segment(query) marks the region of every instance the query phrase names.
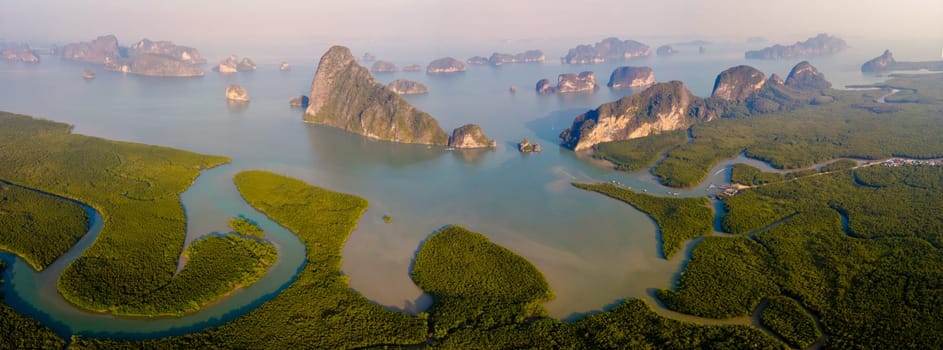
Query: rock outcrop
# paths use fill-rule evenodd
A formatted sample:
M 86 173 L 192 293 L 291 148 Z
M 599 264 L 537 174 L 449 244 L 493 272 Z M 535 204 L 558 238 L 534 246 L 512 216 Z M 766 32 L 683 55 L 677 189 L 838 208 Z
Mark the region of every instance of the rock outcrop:
M 308 106 L 309 102 L 309 97 L 304 95 L 300 95 L 302 96 L 297 96 L 292 98 L 289 100 L 289 104 L 291 107 L 300 108 L 305 108 Z
M 113 35 L 100 36 L 91 42 L 70 43 L 64 46 L 60 50 L 64 59 L 69 60 L 99 64 L 104 64 L 110 62 L 115 62 L 123 57 L 118 45 L 118 39 Z
M 0 52 L 0 58 L 4 59 L 4 60 L 13 62 L 36 63 L 40 61 L 39 57 L 33 51 L 27 43 L 7 43 Z
M 575 118 L 573 125 L 560 134 L 562 145 L 577 151 L 587 150 L 600 143 L 643 137 L 655 133 L 684 129 L 697 122 L 711 120 L 720 115 L 707 111 L 703 100 L 695 96 L 678 80 L 665 83 L 658 83 L 637 94 L 604 104 Z
M 486 148 L 492 148 L 496 147 L 496 141 L 487 139 L 480 126 L 473 124 L 468 124 L 455 129 L 454 129 L 448 143 L 448 147 L 459 149 Z
M 847 45 L 845 41 L 839 38 L 822 33 L 815 37 L 810 38 L 805 41 L 786 46 L 782 45 L 776 45 L 759 50 L 747 51 L 744 58 L 751 59 L 779 59 L 801 57 L 826 55 L 836 53 L 845 49 Z
M 541 145 L 536 143 L 531 143 L 526 137 L 520 142 L 518 144 L 518 148 L 519 152 L 524 153 L 538 153 L 542 151 Z
M 381 60 L 377 60 L 371 67 L 371 71 L 375 73 L 391 73 L 397 71 L 397 67 L 394 63 Z
M 666 56 L 675 54 L 678 52 L 670 45 L 661 45 L 663 46 L 659 46 L 656 50 L 656 55 L 661 56 Z
M 594 91 L 597 87 L 595 76 L 593 72 L 589 71 L 585 71 L 578 74 L 570 73 L 562 74 L 558 76 L 558 80 L 556 88 L 555 87 L 556 92 L 564 93 L 590 91 Z
M 197 49 L 190 47 L 175 44 L 169 41 L 152 41 L 146 38 L 132 45 L 128 49 L 128 55 L 132 57 L 144 55 L 153 55 L 166 56 L 175 60 L 188 64 L 202 64 L 207 62 L 200 54 Z
M 95 78 L 95 74 L 89 69 L 84 69 L 82 75 L 83 78 L 87 80 L 90 80 Z
M 861 70 L 863 72 L 869 72 L 869 73 L 885 71 L 890 69 L 896 62 L 890 50 L 885 50 L 883 54 L 875 58 L 868 61 L 862 65 Z
M 421 65 L 415 64 L 411 64 L 413 65 L 407 65 L 402 68 L 402 71 L 405 72 L 420 72 L 422 69 Z
M 303 119 L 305 121 L 334 127 L 371 138 L 396 142 L 441 145 L 448 144 L 448 136 L 432 116 L 414 107 L 401 97 L 383 85 L 376 82 L 368 69 L 358 64 L 348 48 L 334 45 L 321 58 L 311 86 L 310 100 Z
M 451 57 L 447 57 L 439 59 L 433 61 L 427 66 L 426 71 L 429 74 L 436 74 L 451 73 L 464 72 L 466 68 L 465 64 L 458 60 Z
M 542 79 L 538 81 L 535 87 L 536 91 L 541 94 L 556 93 L 568 93 L 577 92 L 594 91 L 597 87 L 594 73 L 590 71 L 585 71 L 578 74 L 571 73 L 559 74 L 556 86 L 550 86 L 550 79 Z
M 593 45 L 580 45 L 575 48 L 569 50 L 567 54 L 561 59 L 562 63 L 569 64 L 581 64 L 600 63 L 615 60 L 623 60 L 636 57 L 650 56 L 652 52 L 651 48 L 647 45 L 633 40 L 627 40 L 623 41 L 614 37 L 609 37 Z
M 655 81 L 652 68 L 646 67 L 639 67 L 623 66 L 615 69 L 610 76 L 607 86 L 614 89 L 642 87 L 650 85 L 655 83 Z
M 903 71 L 910 70 L 920 70 L 943 71 L 943 61 L 908 62 L 903 61 L 899 62 L 894 59 L 893 55 L 889 50 L 885 50 L 885 52 L 880 56 L 868 61 L 861 66 L 861 71 L 867 73 L 878 73 L 897 70 Z
M 546 78 L 539 80 L 536 84 L 535 89 L 538 94 L 549 94 L 553 93 L 555 89 L 550 80 Z
M 129 59 L 122 59 L 115 62 L 109 62 L 104 65 L 105 70 L 116 71 L 144 76 L 159 77 L 196 77 L 204 75 L 204 71 L 200 68 L 175 59 L 169 56 L 150 54 L 142 54 Z
M 241 72 L 252 71 L 256 70 L 256 64 L 252 60 L 248 58 L 243 58 L 240 62 L 237 55 L 232 55 L 220 62 L 220 63 L 212 69 L 221 73 L 232 73 Z
M 239 102 L 248 102 L 250 99 L 249 95 L 246 89 L 240 85 L 236 84 L 232 84 L 227 87 L 225 96 L 227 100 Z
M 279 70 L 282 71 L 289 71 L 291 70 L 291 66 L 286 62 L 284 62 L 284 61 L 280 63 Z
M 479 56 L 474 56 L 465 61 L 470 65 L 486 65 L 490 64 L 490 63 L 487 57 Z
M 388 84 L 387 87 L 392 91 L 397 94 L 402 95 L 407 95 L 424 94 L 428 93 L 428 88 L 424 85 L 418 82 L 409 80 L 401 79 L 396 79 Z
M 784 85 L 797 90 L 814 91 L 823 90 L 831 87 L 831 83 L 826 80 L 823 73 L 819 71 L 807 61 L 802 61 L 793 67 L 786 79 Z
M 494 66 L 511 63 L 525 63 L 542 62 L 546 59 L 544 53 L 540 50 L 530 50 L 516 54 L 494 53 L 488 59 L 488 63 Z
M 713 98 L 736 103 L 742 103 L 751 95 L 762 88 L 766 82 L 764 73 L 750 66 L 740 65 L 723 71 L 717 76 L 711 96 Z
M 225 59 L 218 64 L 213 70 L 223 73 L 234 73 L 238 72 L 238 58 L 236 55 L 232 55 Z
M 255 71 L 257 68 L 256 64 L 249 58 L 248 57 L 244 57 L 238 64 L 237 66 L 237 70 L 241 72 L 250 71 Z

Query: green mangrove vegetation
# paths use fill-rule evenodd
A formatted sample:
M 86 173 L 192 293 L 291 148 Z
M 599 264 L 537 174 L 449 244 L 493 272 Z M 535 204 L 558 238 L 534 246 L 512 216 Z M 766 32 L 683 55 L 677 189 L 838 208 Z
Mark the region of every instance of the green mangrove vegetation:
M 78 204 L 61 198 L 13 185 L 0 182 L 0 249 L 12 252 L 25 260 L 35 271 L 43 270 L 72 247 L 88 230 L 89 218 L 84 209 Z
M 729 210 L 724 219 L 726 228 L 736 226 L 738 232 L 760 231 L 748 237 L 708 237 L 695 247 L 691 259 L 675 288 L 657 293 L 671 309 L 696 315 L 715 318 L 750 315 L 763 298 L 791 297 L 804 309 L 820 317 L 823 330 L 828 335 L 825 348 L 930 348 L 943 342 L 943 316 L 937 311 L 943 298 L 943 198 L 943 168 L 930 166 L 895 167 L 873 166 L 836 172 L 753 188 L 725 200 Z M 804 343 L 813 338 L 797 312 L 778 310 L 789 323 L 769 327 L 791 342 Z M 768 209 L 756 210 L 765 203 L 775 203 Z
M 52 330 L 33 319 L 19 313 L 4 303 L 0 303 L 0 349 L 60 349 L 64 348 L 66 344 L 65 340 L 56 335 Z M 6 261 L 0 260 L 0 273 L 7 269 Z M 4 283 L 1 278 L 0 283 Z M 2 298 L 2 293 L 0 293 L 0 298 Z
M 787 341 L 790 346 L 801 349 L 807 349 L 822 337 L 822 335 L 817 326 L 814 318 L 805 311 L 799 303 L 789 297 L 778 296 L 777 297 L 769 298 L 765 308 L 761 311 L 760 320 L 762 324 Z
M 100 212 L 104 221 L 103 228 L 95 242 L 63 272 L 58 283 L 59 292 L 73 304 L 90 310 L 113 311 L 135 303 L 172 282 L 185 237 L 185 217 L 178 195 L 186 189 L 201 170 L 227 162 L 227 158 L 206 156 L 167 148 L 115 141 L 73 134 L 69 125 L 8 113 L 0 113 L 0 165 L 0 179 L 84 202 Z
M 368 205 L 363 199 L 314 187 L 297 180 L 263 171 L 248 171 L 236 174 L 235 183 L 242 196 L 254 207 L 297 234 L 306 247 L 307 262 L 296 281 L 272 299 L 244 315 L 226 324 L 183 336 L 143 341 L 73 337 L 71 347 L 78 349 L 246 348 L 251 349 L 318 348 L 408 348 L 425 347 L 451 349 L 516 348 L 615 349 L 633 348 L 668 349 L 714 348 L 780 349 L 784 347 L 778 340 L 755 328 L 747 326 L 706 326 L 667 319 L 656 314 L 641 300 L 627 300 L 610 310 L 569 323 L 546 317 L 539 303 L 553 295 L 543 275 L 527 261 L 508 250 L 490 242 L 483 235 L 453 226 L 435 232 L 419 249 L 412 273 L 413 279 L 436 298 L 429 312 L 414 316 L 387 310 L 372 303 L 348 287 L 346 278 L 340 271 L 342 246 Z
M 703 180 L 713 165 L 722 160 L 744 153 L 749 157 L 769 162 L 772 166 L 782 169 L 796 169 L 837 158 L 880 159 L 896 156 L 914 158 L 932 158 L 943 157 L 943 139 L 937 136 L 943 132 L 943 120 L 938 102 L 943 100 L 943 85 L 940 73 L 894 80 L 888 83 L 898 86 L 913 86 L 922 97 L 918 103 L 877 104 L 866 92 L 830 90 L 826 93 L 836 101 L 823 105 L 810 105 L 788 111 L 732 118 L 724 118 L 693 126 L 688 130 L 692 138 L 689 143 L 676 143 L 677 136 L 670 133 L 597 146 L 602 152 L 599 156 L 616 164 L 617 168 L 633 170 L 652 165 L 657 158 L 666 152 L 666 157 L 651 170 L 664 185 L 675 187 L 690 187 Z M 888 113 L 875 113 L 881 107 L 892 107 Z
M 783 174 L 777 173 L 764 172 L 759 169 L 752 166 L 740 163 L 732 165 L 731 174 L 731 183 L 740 184 L 750 186 L 763 185 L 771 183 L 780 182 L 785 180 Z
M 594 147 L 593 157 L 606 160 L 614 164 L 617 169 L 630 172 L 643 169 L 651 165 L 668 151 L 679 146 L 687 141 L 687 135 L 684 130 L 647 136 L 646 137 L 602 143 Z
M 667 198 L 637 193 L 623 187 L 608 183 L 592 184 L 573 183 L 573 186 L 582 189 L 597 192 L 629 204 L 652 217 L 658 226 L 661 235 L 662 253 L 665 258 L 669 259 L 681 249 L 684 242 L 694 238 L 712 233 L 712 213 L 709 207 L 707 198 Z
M 522 322 L 527 318 L 547 315 L 540 303 L 551 299 L 553 295 L 545 278 L 531 263 L 502 247 L 492 243 L 484 235 L 451 225 L 435 233 L 424 242 L 415 259 L 411 274 L 412 278 L 420 288 L 434 296 L 436 304 L 428 311 L 434 335 L 442 338 L 451 330 L 461 327 L 489 328 L 497 325 Z
M 247 218 L 241 216 L 232 218 L 228 221 L 228 225 L 233 231 L 243 235 L 259 238 L 264 238 L 265 234 L 261 228 L 258 225 Z
M 277 261 L 277 251 L 271 243 L 232 233 L 221 235 L 210 235 L 192 242 L 183 253 L 186 264 L 170 283 L 158 290 L 143 297 L 139 301 L 123 305 L 113 312 L 120 315 L 161 315 L 178 316 L 194 311 L 227 295 L 239 288 L 251 285 L 263 277 L 271 266 Z

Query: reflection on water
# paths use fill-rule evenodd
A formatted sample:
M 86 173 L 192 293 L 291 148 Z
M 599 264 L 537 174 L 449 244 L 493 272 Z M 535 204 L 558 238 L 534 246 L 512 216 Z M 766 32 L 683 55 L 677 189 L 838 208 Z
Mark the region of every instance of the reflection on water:
M 228 110 L 233 113 L 242 113 L 248 110 L 249 105 L 249 101 L 237 101 L 226 99 L 226 105 Z

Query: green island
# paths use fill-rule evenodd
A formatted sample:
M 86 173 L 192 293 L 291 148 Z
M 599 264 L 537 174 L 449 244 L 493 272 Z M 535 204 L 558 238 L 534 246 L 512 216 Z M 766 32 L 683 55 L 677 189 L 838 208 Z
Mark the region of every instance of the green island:
M 247 218 L 241 216 L 239 217 L 234 217 L 228 221 L 228 225 L 233 231 L 238 233 L 244 235 L 257 238 L 264 238 L 265 234 L 263 230 L 255 223 Z
M 71 248 L 88 230 L 89 218 L 84 209 L 76 203 L 55 196 L 0 182 L 0 233 L 0 249 L 12 252 L 22 258 L 35 270 L 40 271 L 49 266 L 52 262 Z
M 631 171 L 654 165 L 652 171 L 664 185 L 674 187 L 690 187 L 703 180 L 713 165 L 742 153 L 751 158 L 762 160 L 779 169 L 796 169 L 839 158 L 851 158 L 873 160 L 895 157 L 926 159 L 943 157 L 943 138 L 937 137 L 943 129 L 943 120 L 940 116 L 940 102 L 943 98 L 943 88 L 939 82 L 943 74 L 926 74 L 895 78 L 874 87 L 908 89 L 921 97 L 909 103 L 876 103 L 872 91 L 848 91 L 829 89 L 823 93 L 834 101 L 824 104 L 812 104 L 785 111 L 754 115 L 744 114 L 693 125 L 688 130 L 691 139 L 680 138 L 676 133 L 655 134 L 641 139 L 632 139 L 599 144 L 595 156 L 614 163 L 617 168 Z M 654 164 L 663 153 L 664 159 Z

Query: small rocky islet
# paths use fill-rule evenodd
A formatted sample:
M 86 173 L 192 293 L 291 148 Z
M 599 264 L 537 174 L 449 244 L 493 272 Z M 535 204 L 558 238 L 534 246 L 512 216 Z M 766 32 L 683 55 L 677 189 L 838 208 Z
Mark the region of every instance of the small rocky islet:
M 560 74 L 557 79 L 557 83 L 554 87 L 551 81 L 545 78 L 538 81 L 535 86 L 535 90 L 540 94 L 562 93 L 585 92 L 591 92 L 598 88 L 596 83 L 595 74 L 591 71 L 585 71 L 578 74 L 570 73 Z
M 744 55 L 746 59 L 766 59 L 770 60 L 829 55 L 842 51 L 848 47 L 847 43 L 840 38 L 823 33 L 803 41 L 788 45 L 776 45 L 757 50 L 746 51 Z

